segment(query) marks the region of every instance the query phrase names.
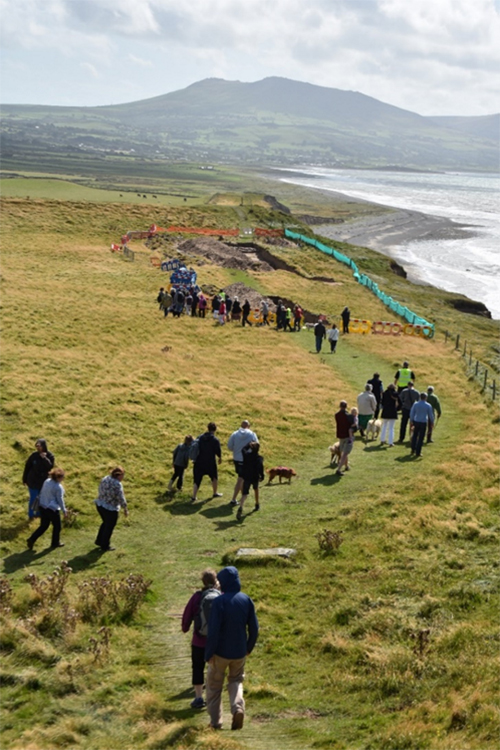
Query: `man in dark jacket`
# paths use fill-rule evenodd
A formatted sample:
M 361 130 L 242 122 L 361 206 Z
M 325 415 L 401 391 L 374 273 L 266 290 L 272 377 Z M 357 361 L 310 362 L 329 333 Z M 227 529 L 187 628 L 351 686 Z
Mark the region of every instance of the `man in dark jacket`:
M 257 640 L 259 628 L 253 601 L 246 594 L 242 593 L 238 570 L 232 566 L 227 566 L 217 575 L 223 594 L 212 601 L 205 654 L 205 659 L 208 664 L 206 687 L 206 700 L 212 728 L 220 729 L 222 725 L 221 695 L 226 669 L 228 670 L 228 688 L 232 717 L 232 730 L 242 729 L 245 712 L 245 702 L 243 696 L 244 671 L 246 658 L 252 651 Z
M 315 343 L 316 351 L 319 354 L 321 350 L 323 339 L 327 338 L 326 337 L 326 329 L 323 323 L 321 317 L 314 326 Z
M 198 450 L 198 456 L 194 459 L 193 472 L 193 478 L 194 482 L 191 502 L 196 502 L 198 490 L 202 480 L 203 476 L 208 475 L 212 482 L 213 492 L 213 498 L 222 497 L 222 494 L 217 492 L 218 478 L 217 462 L 221 464 L 221 449 L 219 440 L 214 436 L 217 429 L 216 424 L 212 422 L 208 424 L 206 432 L 197 438 Z

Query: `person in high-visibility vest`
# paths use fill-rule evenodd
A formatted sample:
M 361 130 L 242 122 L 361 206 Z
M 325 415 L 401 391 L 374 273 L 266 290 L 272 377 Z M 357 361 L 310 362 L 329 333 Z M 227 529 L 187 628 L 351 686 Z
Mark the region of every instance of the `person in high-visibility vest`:
M 413 372 L 409 369 L 409 365 L 408 361 L 403 361 L 403 367 L 398 370 L 395 374 L 395 378 L 394 383 L 398 389 L 399 394 L 403 389 L 407 387 L 410 381 L 415 381 L 415 376 Z

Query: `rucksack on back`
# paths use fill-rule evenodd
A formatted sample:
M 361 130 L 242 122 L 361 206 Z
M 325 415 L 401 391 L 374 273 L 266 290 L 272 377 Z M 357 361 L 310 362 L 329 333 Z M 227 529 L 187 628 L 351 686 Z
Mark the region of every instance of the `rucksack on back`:
M 202 591 L 200 602 L 199 609 L 194 619 L 194 625 L 195 629 L 201 636 L 208 636 L 208 625 L 212 603 L 214 599 L 220 596 L 220 591 L 214 588 L 210 588 Z
M 197 438 L 191 443 L 189 451 L 189 457 L 193 462 L 196 461 L 199 455 L 200 450 L 199 443 L 199 439 Z

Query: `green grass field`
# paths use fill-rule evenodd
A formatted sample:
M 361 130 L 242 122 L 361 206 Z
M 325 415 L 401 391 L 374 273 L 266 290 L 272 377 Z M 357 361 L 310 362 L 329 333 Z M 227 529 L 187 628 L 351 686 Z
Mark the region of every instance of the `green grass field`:
M 485 360 L 492 355 L 498 332 L 497 322 L 461 315 L 447 306 L 445 293 L 412 285 L 389 272 L 386 260 L 361 248 L 351 248 L 358 264 L 378 275 L 380 285 L 438 323 L 435 340 L 351 336 L 341 338 L 336 356 L 313 354 L 313 334 L 215 325 L 211 319 L 163 319 L 154 300 L 165 277 L 149 263 L 150 252 L 138 240 L 134 263 L 110 253 L 109 246 L 125 230 L 163 221 L 231 226 L 235 210 L 222 206 L 165 207 L 163 218 L 152 206 L 89 202 L 78 193 L 77 200 L 4 198 L 2 213 L 2 553 L 2 746 L 9 750 L 111 750 L 185 748 L 268 750 L 327 748 L 338 750 L 487 750 L 498 745 L 498 411 L 465 377 L 460 356 L 444 343 L 444 327 L 476 339 Z M 234 562 L 238 547 L 292 546 L 298 550 L 295 560 L 238 562 L 244 590 L 255 600 L 261 629 L 258 645 L 249 660 L 245 685 L 248 714 L 243 732 L 230 733 L 225 696 L 225 729 L 217 734 L 207 729 L 207 714 L 190 711 L 190 639 L 180 631 L 180 616 L 204 569 Z M 403 360 L 409 358 L 420 388 L 432 382 L 441 399 L 444 414 L 421 460 L 410 460 L 408 444 L 390 449 L 356 439 L 349 473 L 339 479 L 330 468 L 328 447 L 334 440 L 334 414 L 342 397 L 351 404 L 376 369 L 387 384 Z M 347 270 L 314 250 L 272 249 L 307 275 L 334 275 L 337 284 L 329 285 L 282 271 L 250 274 L 261 289 L 295 299 L 309 309 L 337 316 L 347 300 L 357 317 L 383 316 L 382 304 L 353 281 Z M 78 514 L 63 532 L 64 550 L 51 552 L 47 534 L 28 552 L 27 494 L 20 481 L 24 462 L 41 435 L 64 470 L 67 505 Z M 299 476 L 289 485 L 262 487 L 260 513 L 247 513 L 240 524 L 228 504 L 235 477 L 226 441 L 246 416 L 259 436 L 266 465 L 291 464 Z M 221 499 L 213 500 L 205 479 L 196 505 L 190 505 L 190 470 L 183 491 L 170 498 L 165 491 L 171 472 L 171 451 L 186 433 L 200 434 L 215 419 L 223 448 L 220 482 Z M 130 518 L 121 517 L 113 538 L 117 551 L 103 556 L 93 545 L 98 518 L 93 503 L 99 481 L 113 464 L 123 463 Z M 131 617 L 84 609 L 81 586 L 123 579 L 134 573 L 152 582 L 141 608 Z M 225 286 L 239 273 L 200 262 L 196 267 L 201 285 Z M 50 601 L 47 579 L 64 559 L 73 570 L 60 597 Z M 337 554 L 322 553 L 316 535 L 324 529 L 344 534 Z M 32 573 L 47 583 L 34 589 L 25 577 Z

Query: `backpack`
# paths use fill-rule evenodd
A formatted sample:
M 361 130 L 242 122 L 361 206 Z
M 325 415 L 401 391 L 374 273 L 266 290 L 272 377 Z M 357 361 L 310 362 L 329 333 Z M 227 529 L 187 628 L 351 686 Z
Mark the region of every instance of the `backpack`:
M 195 629 L 198 634 L 206 637 L 208 634 L 208 625 L 212 603 L 214 599 L 220 596 L 220 590 L 213 588 L 209 588 L 202 591 L 199 608 L 197 613 L 194 618 L 194 625 Z
M 199 440 L 198 438 L 192 441 L 189 451 L 189 458 L 194 462 L 196 461 L 199 455 L 200 449 L 199 444 Z

